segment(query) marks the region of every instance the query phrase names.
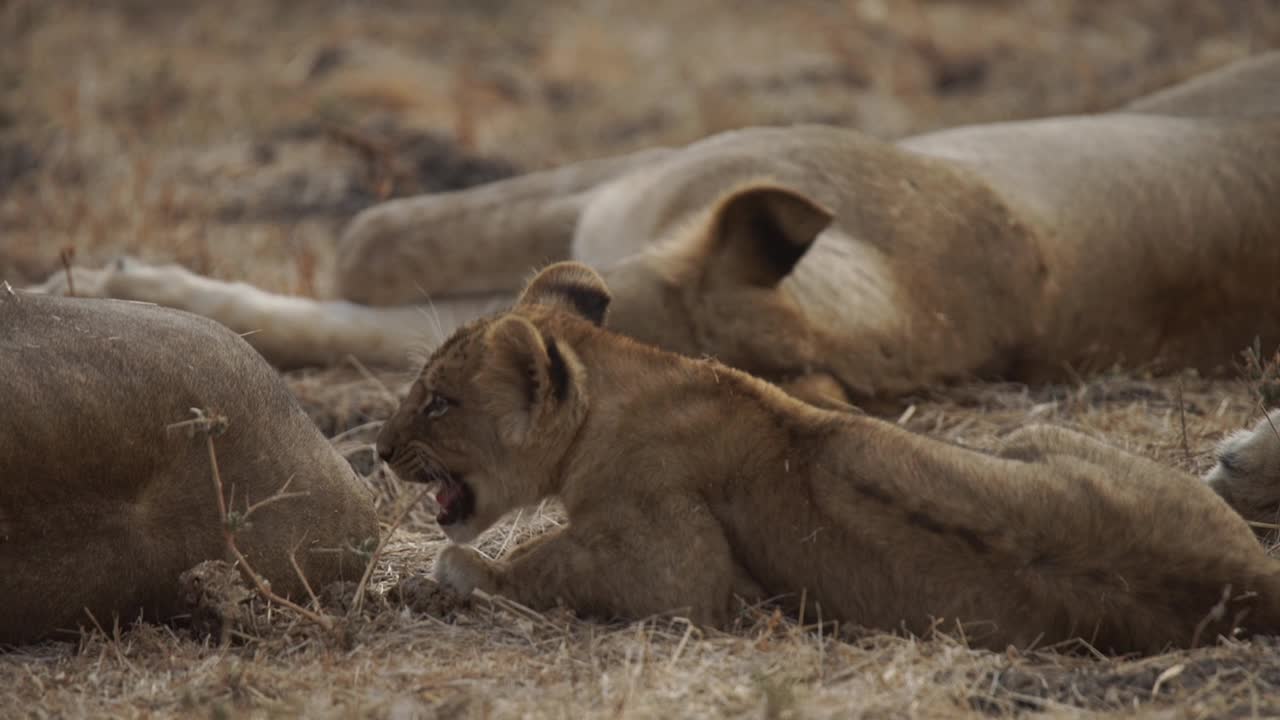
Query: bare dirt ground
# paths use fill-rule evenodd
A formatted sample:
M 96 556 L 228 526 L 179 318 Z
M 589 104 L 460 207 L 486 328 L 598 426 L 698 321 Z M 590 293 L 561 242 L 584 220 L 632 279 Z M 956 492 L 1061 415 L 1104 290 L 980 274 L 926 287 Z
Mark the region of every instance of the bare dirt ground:
M 335 237 L 353 213 L 384 197 L 459 188 L 524 170 L 656 144 L 680 144 L 734 126 L 817 121 L 850 125 L 887 138 L 960 123 L 1103 109 L 1191 74 L 1280 44 L 1280 3 L 1269 1 L 866 0 L 774 2 L 406 0 L 226 0 L 218 2 L 0 0 L 0 278 L 19 286 L 56 271 L 63 251 L 92 266 L 123 252 L 281 291 L 323 296 Z M 349 614 L 350 589 L 322 592 L 330 612 L 348 614 L 339 639 L 286 612 L 257 606 L 224 647 L 180 629 L 145 625 L 0 653 L 0 716 L 392 716 L 396 717 L 979 716 L 1040 712 L 1054 716 L 1230 717 L 1280 715 L 1280 649 L 1273 640 L 1237 641 L 1145 659 L 1099 659 L 1084 646 L 998 653 L 972 650 L 941 626 L 937 638 L 910 639 L 776 616 L 765 608 L 745 608 L 733 632 L 705 633 L 674 617 L 610 626 L 484 600 L 465 605 L 395 585 L 427 570 L 443 542 L 425 506 L 410 510 L 376 564 L 367 606 Z M 1147 377 L 1139 368 L 1045 388 L 987 384 L 950 388 L 913 399 L 897 420 L 915 430 L 978 448 L 1029 422 L 1064 423 L 1193 473 L 1207 468 L 1217 438 L 1256 419 L 1265 385 L 1247 378 Z M 378 468 L 367 445 L 407 369 L 339 368 L 291 373 L 288 380 L 309 412 L 366 476 L 389 523 L 410 491 Z M 491 531 L 481 547 L 494 555 L 559 520 L 548 506 Z

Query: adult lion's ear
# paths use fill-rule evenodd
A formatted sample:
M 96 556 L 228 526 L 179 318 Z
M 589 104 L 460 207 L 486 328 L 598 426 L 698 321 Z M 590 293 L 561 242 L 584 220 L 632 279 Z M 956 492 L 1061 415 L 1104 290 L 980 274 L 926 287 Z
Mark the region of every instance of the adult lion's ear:
M 516 447 L 527 445 L 534 436 L 534 431 L 556 412 L 567 410 L 575 411 L 583 395 L 582 382 L 583 370 L 577 357 L 568 346 L 543 336 L 531 322 L 517 315 L 507 315 L 497 320 L 486 330 L 485 339 L 487 358 L 476 379 L 487 392 L 486 405 L 498 419 L 499 432 L 504 442 Z
M 760 287 L 773 287 L 786 277 L 809 249 L 817 236 L 831 224 L 834 214 L 811 200 L 791 190 L 770 184 L 757 184 L 740 188 L 726 197 L 714 211 L 708 231 L 708 250 L 705 279 L 712 285 L 750 285 Z
M 585 265 L 575 262 L 559 262 L 546 267 L 530 282 L 518 300 L 517 305 L 540 305 L 558 308 L 584 318 L 598 326 L 602 326 L 611 300 L 611 296 L 602 278 L 593 270 Z

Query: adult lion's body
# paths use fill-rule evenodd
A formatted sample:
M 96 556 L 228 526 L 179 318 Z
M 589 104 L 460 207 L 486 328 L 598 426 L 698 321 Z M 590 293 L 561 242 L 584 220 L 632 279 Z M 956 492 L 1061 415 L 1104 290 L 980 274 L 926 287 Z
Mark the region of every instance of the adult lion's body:
M 272 360 L 289 365 L 322 362 L 350 353 L 371 361 L 400 362 L 407 348 L 436 331 L 438 341 L 459 323 L 510 298 L 531 268 L 555 259 L 576 258 L 603 271 L 616 295 L 610 325 L 621 333 L 689 355 L 707 354 L 769 379 L 837 389 L 855 397 L 891 395 L 957 377 L 988 376 L 1033 380 L 1125 362 L 1211 368 L 1228 363 L 1248 342 L 1280 343 L 1280 292 L 1273 281 L 1280 267 L 1280 53 L 1268 53 L 1151 96 L 1114 112 L 960 128 L 888 143 L 845 129 L 826 127 L 757 128 L 725 133 L 677 150 L 659 149 L 542 172 L 462 192 L 393 201 L 368 210 L 353 221 L 340 247 L 336 286 L 346 301 L 321 304 L 213 282 L 177 270 L 128 265 L 76 284 L 93 292 L 158 301 L 209 314 L 243 333 Z M 436 329 L 418 313 L 424 293 L 432 296 Z
M 688 612 L 696 621 L 721 624 L 733 616 L 734 598 L 806 603 L 806 617 L 921 633 L 958 627 L 972 643 L 999 648 L 1082 638 L 1107 651 L 1150 651 L 1209 639 L 1239 624 L 1251 633 L 1280 631 L 1280 564 L 1268 557 L 1241 516 L 1203 483 L 1188 475 L 1067 431 L 1035 427 L 1010 436 L 1001 454 L 989 455 L 922 437 L 874 418 L 813 408 L 742 372 L 650 348 L 599 328 L 609 298 L 602 282 L 584 267 L 561 264 L 540 274 L 511 313 L 465 327 L 436 354 L 378 440 L 379 450 L 405 479 L 439 482 L 442 526 L 449 537 L 466 542 L 509 511 L 555 495 L 566 505 L 568 526 L 521 546 L 498 564 L 456 545 L 441 554 L 436 576 L 465 593 L 477 587 L 539 608 L 563 602 L 581 611 L 608 616 L 641 617 L 669 611 Z
M 24 641 L 98 622 L 109 628 L 114 619 L 165 618 L 182 612 L 178 574 L 206 559 L 228 559 L 204 432 L 189 432 L 194 407 L 226 424 L 214 441 L 221 478 L 232 511 L 243 514 L 249 503 L 265 500 L 287 484 L 289 496 L 253 511 L 249 526 L 238 529 L 238 544 L 253 565 L 282 594 L 303 592 L 289 556 L 292 552 L 309 580 L 317 585 L 362 572 L 362 562 L 348 550 L 378 533 L 371 499 L 348 465 L 306 417 L 277 374 L 246 342 L 209 319 L 138 303 L 48 297 L 15 292 L 0 283 L 0 599 L 0 643 Z

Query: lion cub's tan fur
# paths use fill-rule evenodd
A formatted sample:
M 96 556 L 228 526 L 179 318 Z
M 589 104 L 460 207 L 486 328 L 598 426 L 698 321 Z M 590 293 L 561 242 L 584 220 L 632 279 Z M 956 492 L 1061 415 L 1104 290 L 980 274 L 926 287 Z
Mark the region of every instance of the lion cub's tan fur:
M 1209 640 L 1238 623 L 1249 632 L 1280 631 L 1280 565 L 1267 556 L 1243 519 L 1198 479 L 1067 431 L 1043 426 L 1014 433 L 997 456 L 952 446 L 868 417 L 816 409 L 753 377 L 710 360 L 694 360 L 648 347 L 598 327 L 609 297 L 600 278 L 581 265 L 559 264 L 538 275 L 511 312 L 461 329 L 427 364 L 408 399 L 384 427 L 378 447 L 405 479 L 451 478 L 468 486 L 475 512 L 444 529 L 454 540 L 469 540 L 509 511 L 557 495 L 568 510 L 568 526 L 528 542 L 497 563 L 456 544 L 438 558 L 437 578 L 466 593 L 477 587 L 541 609 L 562 602 L 587 614 L 632 617 L 675 611 L 704 623 L 724 624 L 734 615 L 736 594 L 751 602 L 777 597 L 793 607 L 804 597 L 808 615 L 876 628 L 926 633 L 936 625 L 986 647 L 1023 646 L 1080 637 L 1108 651 L 1152 651 Z
M 141 303 L 49 297 L 15 292 L 0 282 L 0 644 L 26 641 L 99 623 L 105 628 L 140 617 L 165 618 L 184 612 L 177 581 L 180 573 L 207 559 L 231 559 L 223 538 L 205 434 L 184 431 L 195 407 L 226 422 L 215 440 L 216 457 L 230 510 L 243 514 L 248 504 L 266 500 L 287 485 L 289 496 L 261 507 L 238 532 L 238 546 L 280 594 L 305 594 L 290 556 L 315 587 L 342 577 L 359 577 L 364 563 L 348 550 L 378 533 L 371 497 L 346 462 L 312 424 L 273 369 L 242 339 L 209 319 Z

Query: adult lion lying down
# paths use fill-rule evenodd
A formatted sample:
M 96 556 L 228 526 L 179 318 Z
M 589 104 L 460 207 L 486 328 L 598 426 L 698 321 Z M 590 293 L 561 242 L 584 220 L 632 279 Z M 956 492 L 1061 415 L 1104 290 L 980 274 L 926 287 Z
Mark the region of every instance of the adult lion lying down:
M 360 574 L 364 565 L 346 550 L 379 533 L 370 497 L 352 471 L 300 409 L 277 374 L 246 342 L 213 321 L 181 312 L 137 303 L 60 298 L 18 293 L 0 283 L 0 644 L 26 641 L 97 622 L 109 628 L 114 619 L 165 618 L 182 611 L 178 595 L 178 574 L 206 559 L 227 559 L 205 435 L 185 431 L 194 407 L 225 419 L 225 430 L 214 440 L 220 476 L 234 511 L 273 495 L 288 481 L 288 492 L 304 494 L 259 507 L 236 539 L 250 562 L 283 595 L 303 590 L 288 557 L 292 551 L 311 584 Z
M 487 306 L 476 294 L 513 298 L 530 269 L 557 259 L 577 259 L 602 271 L 616 297 L 609 326 L 624 335 L 695 357 L 710 355 L 732 366 L 783 384 L 800 396 L 858 400 L 911 392 L 935 383 L 975 376 L 1035 382 L 1127 363 L 1211 369 L 1232 363 L 1257 336 L 1270 348 L 1280 339 L 1280 51 L 1240 62 L 1106 113 L 978 125 L 885 142 L 846 128 L 807 126 L 747 129 L 724 133 L 675 150 L 660 149 L 541 172 L 464 191 L 389 202 L 358 215 L 341 242 L 333 285 L 348 302 L 316 302 L 198 277 L 184 270 L 126 263 L 77 278 L 79 291 L 169 304 L 217 318 L 281 365 L 321 363 L 353 354 L 369 361 L 400 364 L 436 317 L 445 331 Z
M 493 563 L 467 547 L 449 546 L 438 559 L 437 578 L 465 594 L 477 587 L 541 609 L 561 601 L 587 614 L 634 617 L 679 610 L 701 623 L 724 624 L 734 611 L 734 599 L 808 601 L 807 615 L 877 628 L 925 633 L 939 620 L 977 645 L 998 648 L 1082 637 L 1106 651 L 1152 651 L 1210 640 L 1237 627 L 1252 633 L 1280 633 L 1280 563 L 1268 557 L 1243 518 L 1198 479 L 1062 429 L 1039 427 L 1019 431 L 994 455 L 953 446 L 869 417 L 814 408 L 753 377 L 710 360 L 696 360 L 648 347 L 602 328 L 610 296 L 598 275 L 581 265 L 566 262 L 542 271 L 508 314 L 472 322 L 437 349 L 378 439 L 379 452 L 405 480 L 439 483 L 439 523 L 454 541 L 467 542 L 514 508 L 557 495 L 566 505 L 568 525 L 520 546 L 505 560 Z M 1237 495 L 1253 482 L 1253 511 L 1267 493 L 1274 512 L 1280 477 L 1241 475 L 1239 470 L 1224 481 Z M 1268 465 L 1236 438 L 1228 449 L 1256 470 Z

